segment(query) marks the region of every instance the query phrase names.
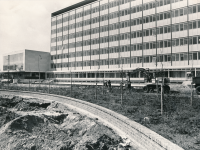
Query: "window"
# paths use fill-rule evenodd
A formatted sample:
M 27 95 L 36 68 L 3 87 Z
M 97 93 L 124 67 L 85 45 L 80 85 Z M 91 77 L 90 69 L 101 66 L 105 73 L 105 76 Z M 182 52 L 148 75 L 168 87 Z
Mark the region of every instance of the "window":
M 193 53 L 193 60 L 197 60 L 197 53 L 195 53 L 197 52 Z
M 198 21 L 198 28 L 200 28 L 200 21 Z
M 200 3 L 198 6 L 198 12 L 200 12 Z
M 176 39 L 176 46 L 179 46 L 179 39 Z
M 197 44 L 197 37 L 193 37 L 193 44 Z
M 168 42 L 166 41 L 164 41 L 164 47 L 168 47 Z
M 196 13 L 196 6 L 193 6 L 193 13 Z
M 180 16 L 183 16 L 183 9 L 180 9 Z
M 198 42 L 200 45 L 200 35 L 198 38 Z
M 189 25 L 189 29 L 192 29 L 192 22 L 190 22 Z
M 184 8 L 184 15 L 187 15 L 188 9 L 186 8 Z
M 169 25 L 168 29 L 168 33 L 172 32 L 171 31 L 171 27 Z
M 176 56 L 176 61 L 179 61 L 179 54 L 174 55 Z
M 196 29 L 196 21 L 194 21 L 193 24 L 193 29 Z
M 183 31 L 183 24 L 180 24 L 180 31 Z
M 163 48 L 163 41 L 160 41 L 160 48 Z
M 183 46 L 184 44 L 184 39 L 180 39 L 180 46 Z
M 163 6 L 163 0 L 160 1 L 160 6 Z
M 178 17 L 179 15 L 179 14 L 178 10 L 175 10 L 175 17 Z
M 167 19 L 167 13 L 164 13 L 164 19 Z
M 153 20 L 152 16 L 149 16 L 149 22 L 152 22 L 152 18 Z
M 149 30 L 146 30 L 146 36 L 149 36 Z
M 188 24 L 186 23 L 184 23 L 184 30 L 187 30 Z
M 168 41 L 168 47 L 171 47 L 171 41 Z
M 187 45 L 188 43 L 188 39 L 186 38 L 184 38 L 184 45 Z
M 184 58 L 183 54 L 180 54 L 180 61 L 183 61 L 184 59 Z
M 175 46 L 175 40 L 172 41 L 172 46 Z
M 163 14 L 160 14 L 160 20 L 163 20 Z
M 179 24 L 175 26 L 175 30 L 178 31 L 179 31 Z
M 190 14 L 194 11 L 192 11 L 192 7 L 189 7 L 188 14 Z
M 160 34 L 163 34 L 163 27 L 161 27 L 160 30 Z

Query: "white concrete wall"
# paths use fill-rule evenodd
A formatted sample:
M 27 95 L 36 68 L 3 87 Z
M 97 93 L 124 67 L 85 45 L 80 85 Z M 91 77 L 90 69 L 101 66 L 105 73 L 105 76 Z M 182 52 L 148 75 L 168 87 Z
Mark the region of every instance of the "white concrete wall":
M 31 50 L 25 50 L 25 71 L 28 72 L 34 72 L 32 71 L 38 72 L 40 68 L 41 73 L 43 70 L 43 72 L 45 71 L 49 71 L 50 67 L 50 53 L 46 52 L 37 51 Z M 43 59 L 40 59 L 40 55 L 41 57 Z M 38 62 L 38 57 L 39 59 L 39 63 Z M 39 66 L 38 68 L 38 63 L 39 65 Z

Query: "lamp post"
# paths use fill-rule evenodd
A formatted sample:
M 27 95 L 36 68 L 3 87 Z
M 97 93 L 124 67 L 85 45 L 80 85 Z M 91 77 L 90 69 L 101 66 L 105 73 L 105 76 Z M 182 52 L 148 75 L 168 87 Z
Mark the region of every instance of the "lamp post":
M 9 54 L 7 59 L 8 61 L 7 72 L 8 70 L 7 76 L 8 80 L 7 78 L 7 89 L 9 89 L 9 56 L 10 56 Z
M 40 86 L 40 64 L 39 66 L 40 62 L 40 58 L 41 60 L 42 58 L 40 54 L 38 57 L 38 63 L 39 75 L 39 88 Z

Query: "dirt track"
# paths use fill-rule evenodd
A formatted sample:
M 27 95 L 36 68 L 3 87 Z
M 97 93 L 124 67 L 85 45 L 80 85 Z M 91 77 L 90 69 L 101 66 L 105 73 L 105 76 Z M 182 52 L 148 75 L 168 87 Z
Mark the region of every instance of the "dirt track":
M 45 150 L 49 149 L 56 150 L 107 150 L 121 149 L 119 145 L 123 142 L 121 137 L 118 135 L 111 129 L 107 127 L 102 124 L 97 120 L 89 118 L 78 113 L 60 104 L 54 102 L 48 103 L 42 100 L 30 98 L 25 98 L 14 96 L 5 96 L 0 95 L 0 150 Z M 130 146 L 129 149 L 133 149 Z M 125 149 L 126 147 L 121 148 Z

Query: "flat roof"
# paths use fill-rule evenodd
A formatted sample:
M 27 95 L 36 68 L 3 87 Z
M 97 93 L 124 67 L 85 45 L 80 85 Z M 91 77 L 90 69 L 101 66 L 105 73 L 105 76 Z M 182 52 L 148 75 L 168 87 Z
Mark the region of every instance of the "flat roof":
M 59 15 L 63 13 L 71 10 L 79 7 L 96 1 L 98 0 L 85 0 L 81 2 L 80 2 L 65 8 L 52 13 L 51 16 L 52 17 Z

